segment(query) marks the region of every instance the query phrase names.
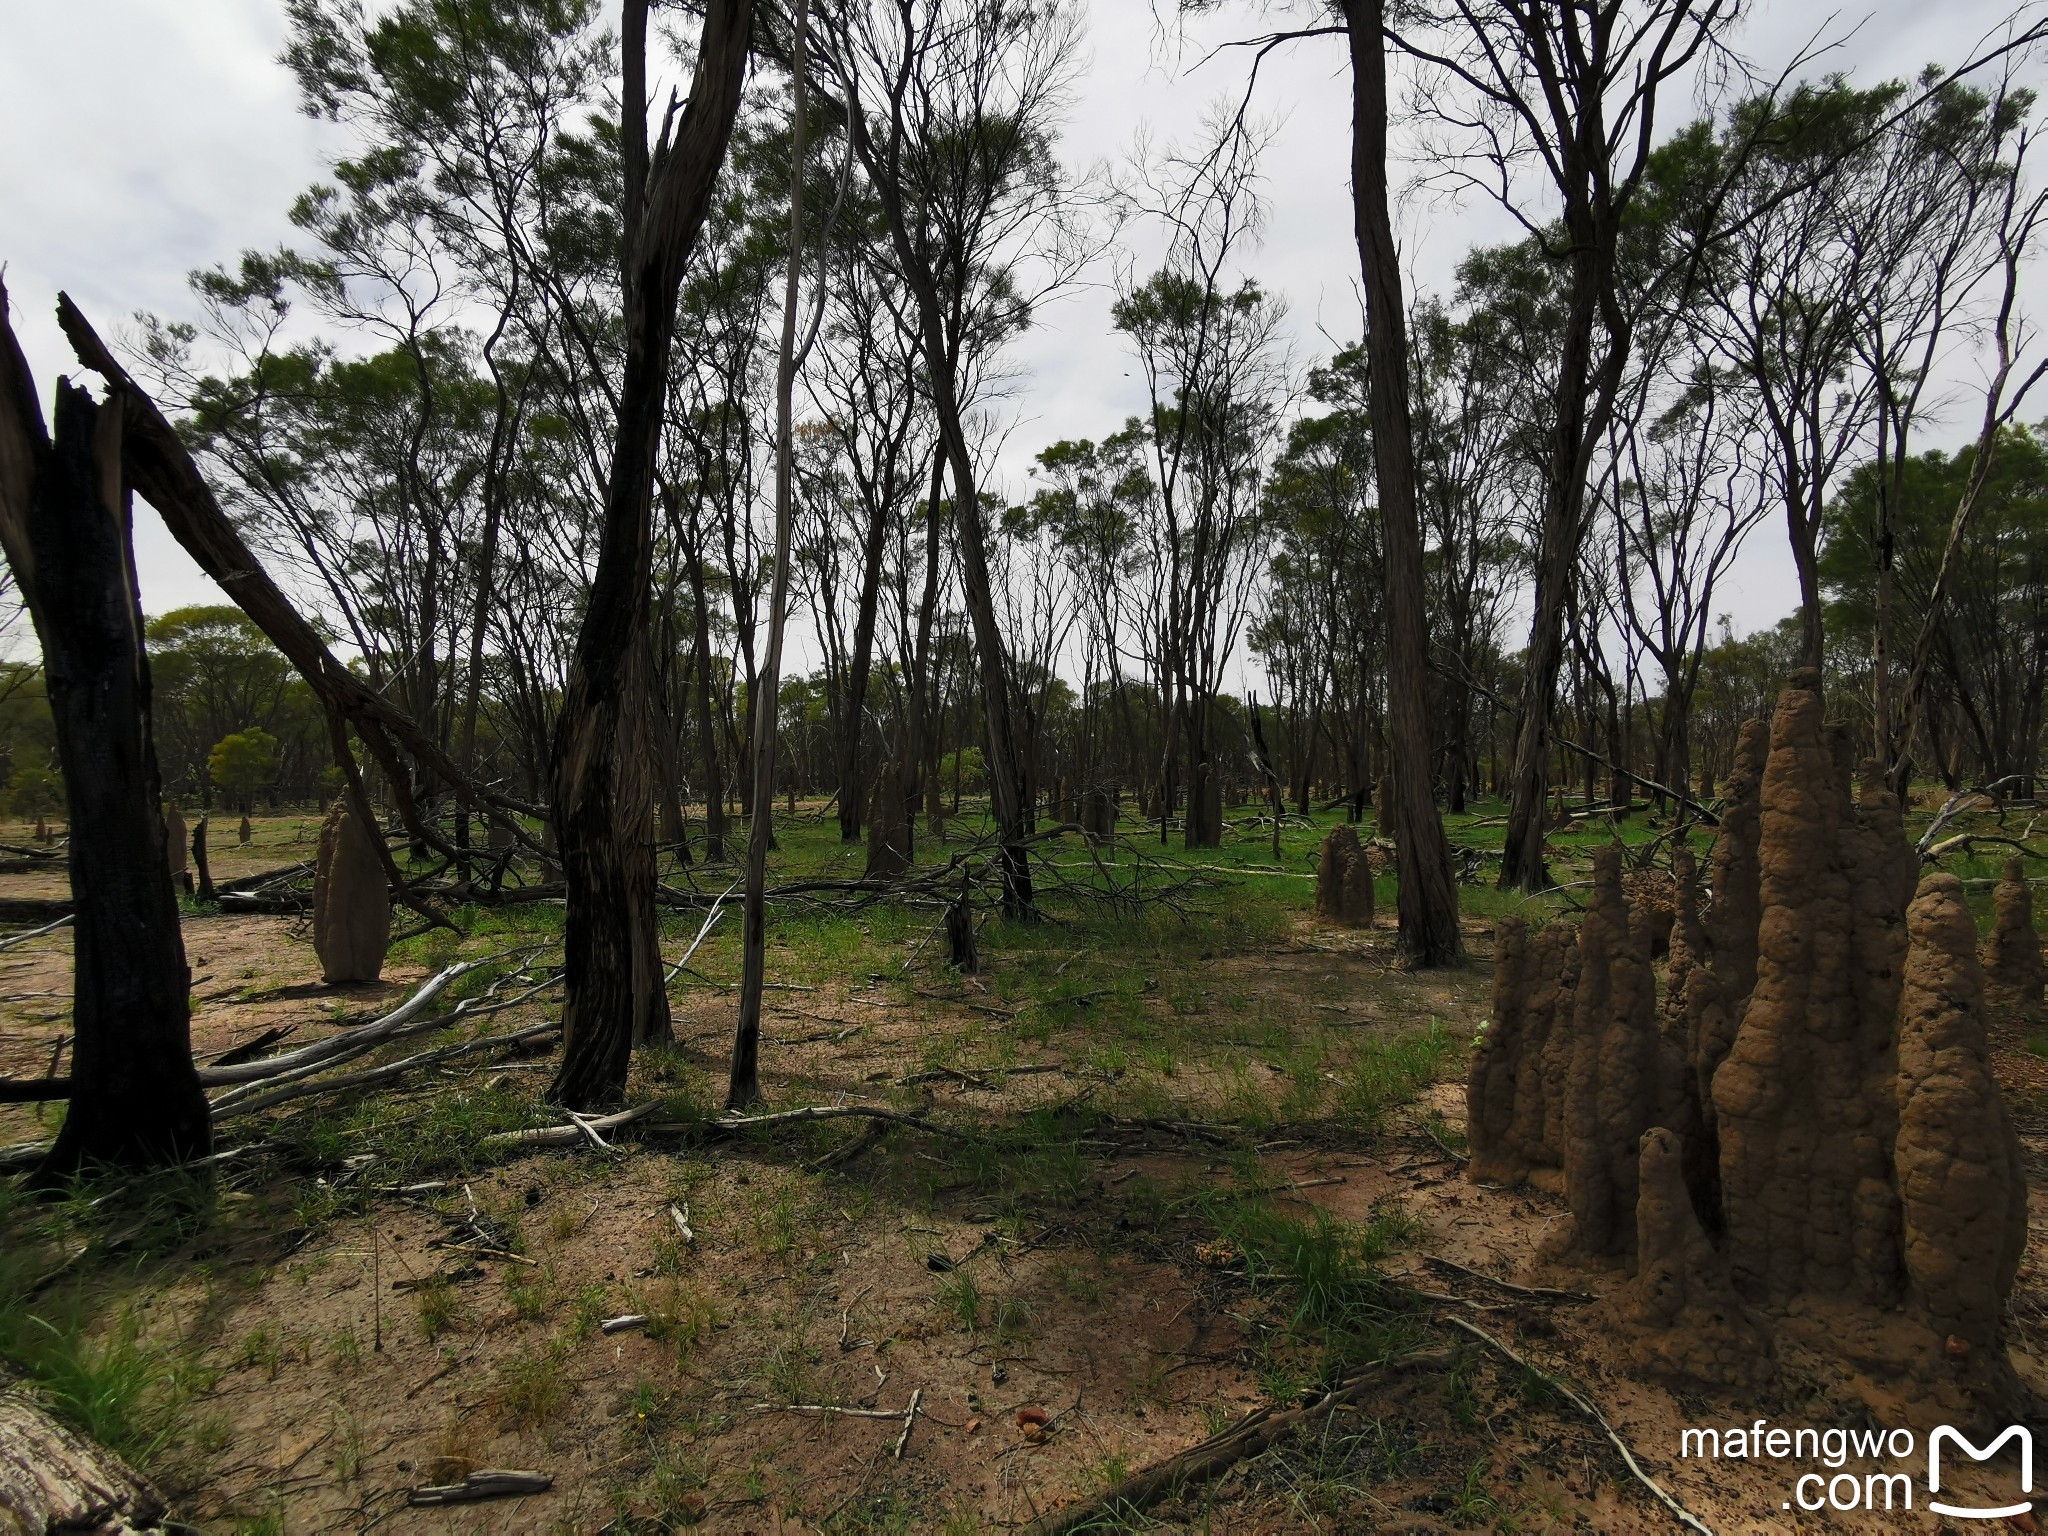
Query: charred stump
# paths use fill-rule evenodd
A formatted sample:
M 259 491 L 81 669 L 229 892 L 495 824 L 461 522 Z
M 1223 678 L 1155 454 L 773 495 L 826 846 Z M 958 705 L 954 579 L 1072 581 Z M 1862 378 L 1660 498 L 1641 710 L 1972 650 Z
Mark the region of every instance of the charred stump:
M 122 408 L 117 398 L 102 406 L 65 381 L 58 385 L 54 436 L 46 434 L 32 378 L 10 329 L 0 324 L 0 541 L 28 605 L 44 657 L 48 697 L 72 825 L 67 858 L 75 910 L 72 1098 L 65 1124 L 33 1179 L 47 1186 L 88 1165 L 144 1166 L 186 1161 L 211 1150 L 210 1114 L 194 1068 L 189 1031 L 189 980 L 161 810 L 161 785 L 151 726 L 150 677 L 131 546 L 130 497 L 121 472 Z

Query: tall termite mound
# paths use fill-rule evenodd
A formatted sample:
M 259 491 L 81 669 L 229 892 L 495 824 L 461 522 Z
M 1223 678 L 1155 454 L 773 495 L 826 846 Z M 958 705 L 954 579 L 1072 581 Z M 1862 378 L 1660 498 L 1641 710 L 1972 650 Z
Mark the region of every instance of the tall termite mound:
M 1117 816 L 1116 796 L 1107 788 L 1098 786 L 1088 790 L 1082 798 L 1081 823 L 1084 832 L 1091 842 L 1098 844 L 1107 843 L 1114 839 Z
M 1912 941 L 1905 972 L 1898 1044 L 1896 1172 L 1902 1218 L 1905 1277 L 1911 1300 L 1955 1355 L 2002 1349 L 2002 1319 L 2027 1239 L 2027 1195 L 2019 1143 L 2002 1093 L 1992 1075 L 1984 1019 L 1984 992 L 1972 919 L 1955 876 L 1935 872 L 1924 879 L 1907 915 Z
M 910 865 L 910 838 L 900 770 L 894 761 L 883 764 L 877 775 L 869 806 L 866 875 L 870 878 L 888 878 L 900 873 Z
M 1991 1007 L 2011 1012 L 2026 1021 L 2034 1021 L 2041 1011 L 2044 969 L 2040 940 L 2034 926 L 2031 895 L 2019 858 L 2007 860 L 1994 896 L 1994 930 L 1983 942 L 1980 952 L 1986 1000 Z
M 1371 868 L 1365 851 L 1351 825 L 1345 823 L 1332 829 L 1323 842 L 1316 877 L 1316 911 L 1324 920 L 1350 927 L 1370 927 L 1374 917 L 1374 895 Z
M 1727 1001 L 1737 1014 L 1754 986 L 1760 909 L 1759 847 L 1761 832 L 1761 782 L 1770 739 L 1770 723 L 1757 717 L 1746 722 L 1739 734 L 1711 861 L 1711 900 L 1701 924 Z
M 390 909 L 384 869 L 372 839 L 374 834 L 351 813 L 345 799 L 335 801 L 321 828 L 315 872 L 313 919 L 314 945 L 322 966 L 323 979 L 329 983 L 373 981 L 380 977 L 390 933 Z
M 1631 931 L 1614 849 L 1597 859 L 1593 895 L 1575 947 L 1575 979 L 1563 1009 L 1538 957 L 1539 941 L 1511 919 L 1501 925 L 1493 1025 L 1476 1056 L 1468 1089 L 1474 1179 L 1530 1178 L 1557 1156 L 1572 1214 L 1568 1245 L 1595 1258 L 1633 1252 L 1634 1278 L 1610 1309 L 1630 1353 L 1644 1368 L 1732 1386 L 1769 1370 L 1764 1328 L 1802 1363 L 1909 1421 L 1986 1422 L 2010 1411 L 2019 1387 L 2004 1350 L 2003 1318 L 2027 1232 L 2020 1153 L 1986 1047 L 1986 978 L 1959 883 L 1937 872 L 1922 879 L 1896 803 L 1873 764 L 1852 776 L 1847 731 L 1824 723 L 1818 675 L 1795 673 L 1765 733 L 1746 727 L 1714 848 L 1712 897 L 1702 912 L 1694 865 L 1682 850 L 1673 857 L 1671 947 L 1661 1005 L 1651 998 L 1641 925 Z M 2001 924 L 2010 938 L 2033 932 L 2023 889 L 2003 893 Z
M 1837 745 L 1824 725 L 1817 676 L 1798 672 L 1777 707 L 1762 784 L 1756 981 L 1728 1054 L 1711 1080 L 1731 1265 L 1745 1292 L 1780 1306 L 1809 1293 L 1888 1301 L 1898 1284 L 1897 1217 L 1888 1161 L 1896 1121 L 1889 1084 L 1896 1072 L 1896 1033 L 1911 869 L 1901 879 L 1895 852 L 1906 847 L 1888 794 L 1871 786 L 1861 807 L 1852 804 Z

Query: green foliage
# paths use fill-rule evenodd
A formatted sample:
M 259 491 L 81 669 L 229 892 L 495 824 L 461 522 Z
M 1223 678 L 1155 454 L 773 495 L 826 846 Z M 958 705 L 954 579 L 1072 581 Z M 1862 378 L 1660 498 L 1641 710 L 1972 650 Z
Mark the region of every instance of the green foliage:
M 273 782 L 277 771 L 278 738 L 259 727 L 250 727 L 221 738 L 212 748 L 207 761 L 208 774 L 214 784 L 246 806 L 253 795 Z
M 16 765 L 6 784 L 7 804 L 13 815 L 25 820 L 59 810 L 64 806 L 64 787 L 60 775 L 41 762 L 25 761 Z

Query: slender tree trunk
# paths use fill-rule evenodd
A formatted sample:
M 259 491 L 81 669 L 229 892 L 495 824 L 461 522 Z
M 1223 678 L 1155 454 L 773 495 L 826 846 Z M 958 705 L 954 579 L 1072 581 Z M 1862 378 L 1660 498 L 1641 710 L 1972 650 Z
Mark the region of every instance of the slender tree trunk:
M 707 6 L 692 87 L 672 145 L 650 176 L 645 139 L 645 49 L 647 0 L 625 0 L 623 29 L 626 196 L 625 358 L 620 387 L 615 448 L 601 526 L 597 565 L 553 743 L 553 813 L 569 899 L 564 940 L 563 1061 L 549 1092 L 553 1101 L 578 1110 L 618 1100 L 624 1089 L 633 1041 L 666 1031 L 667 1001 L 660 983 L 654 857 L 644 723 L 647 706 L 644 639 L 652 569 L 652 496 L 677 298 L 687 260 L 701 230 L 738 108 L 746 67 L 752 0 L 714 0 Z
M 758 1069 L 761 1002 L 765 976 L 765 909 L 766 857 L 773 840 L 774 776 L 779 718 L 779 676 L 787 608 L 792 521 L 793 389 L 796 367 L 796 312 L 802 256 L 807 0 L 796 0 L 793 23 L 791 127 L 791 178 L 787 262 L 776 388 L 775 548 L 765 652 L 753 699 L 752 815 L 747 848 L 743 902 L 742 979 L 726 1106 L 730 1110 L 744 1109 L 762 1101 Z
M 712 659 L 708 602 L 700 546 L 693 544 L 689 550 L 688 565 L 694 611 L 694 644 L 693 663 L 696 718 L 702 764 L 702 787 L 706 816 L 706 861 L 715 863 L 724 861 L 727 820 L 717 721 L 713 706 Z
M 865 533 L 861 582 L 846 697 L 842 713 L 839 754 L 840 800 L 839 817 L 843 842 L 860 840 L 863 791 L 860 748 L 864 735 L 867 690 L 870 678 L 879 605 L 883 557 L 888 529 L 888 507 L 880 504 L 874 509 Z
M 117 392 L 103 406 L 67 382 L 58 384 L 54 439 L 46 434 L 32 377 L 6 318 L 6 291 L 0 286 L 0 540 L 30 612 L 44 659 L 47 693 L 69 812 L 69 874 L 75 901 L 72 1097 L 63 1128 L 32 1180 L 46 1188 L 91 1165 L 138 1167 L 186 1161 L 211 1150 L 210 1115 L 192 1061 L 189 1026 L 189 975 L 165 844 L 159 772 L 152 735 L 150 677 L 132 552 L 129 495 L 122 473 L 123 399 Z
M 1347 0 L 1346 9 L 1353 68 L 1354 108 L 1353 170 L 1356 229 L 1367 298 L 1370 377 L 1369 405 L 1384 539 L 1384 581 L 1387 616 L 1389 739 L 1392 783 L 1382 787 L 1380 821 L 1394 836 L 1397 850 L 1399 953 L 1410 965 L 1452 965 L 1462 956 L 1458 898 L 1449 847 L 1431 785 L 1426 595 L 1412 453 L 1405 309 L 1387 198 L 1386 163 L 1387 94 L 1382 0 Z
M 898 264 L 916 302 L 926 378 L 954 491 L 954 508 L 965 598 L 974 634 L 986 734 L 986 774 L 999 839 L 1004 911 L 1010 918 L 1027 919 L 1035 915 L 1026 842 L 1026 821 L 1001 632 L 996 612 L 977 489 L 976 466 L 963 421 L 954 369 L 948 355 L 936 277 L 913 248 L 898 181 L 872 142 L 862 107 L 852 92 L 847 93 L 848 121 L 856 148 L 884 211 Z

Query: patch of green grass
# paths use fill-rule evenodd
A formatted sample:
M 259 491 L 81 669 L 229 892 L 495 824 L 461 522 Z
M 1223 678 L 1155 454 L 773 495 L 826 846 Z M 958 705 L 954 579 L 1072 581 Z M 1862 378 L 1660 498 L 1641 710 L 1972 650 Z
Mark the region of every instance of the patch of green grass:
M 422 1332 L 430 1343 L 454 1325 L 459 1315 L 459 1305 L 451 1284 L 445 1276 L 437 1275 L 428 1278 L 416 1288 L 415 1301 Z
M 573 1385 L 564 1368 L 566 1348 L 559 1340 L 540 1353 L 516 1357 L 503 1363 L 497 1371 L 494 1396 L 504 1418 L 515 1428 L 534 1428 L 553 1420 L 568 1402 Z
M 1353 1060 L 1338 1093 L 1338 1115 L 1363 1135 L 1383 1131 L 1389 1111 L 1410 1101 L 1435 1078 L 1457 1041 L 1440 1020 L 1432 1018 L 1426 1028 L 1389 1039 L 1368 1041 Z
M 941 1312 L 951 1317 L 961 1331 L 972 1333 L 980 1329 L 985 1298 L 978 1284 L 969 1272 L 960 1268 L 941 1280 L 937 1293 L 937 1303 Z

